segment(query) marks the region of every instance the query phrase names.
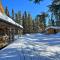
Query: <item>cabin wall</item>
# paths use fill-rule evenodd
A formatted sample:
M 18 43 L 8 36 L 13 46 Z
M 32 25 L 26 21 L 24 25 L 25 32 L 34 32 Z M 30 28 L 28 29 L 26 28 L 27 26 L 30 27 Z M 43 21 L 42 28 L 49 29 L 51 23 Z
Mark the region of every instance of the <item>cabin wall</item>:
M 50 34 L 54 33 L 54 29 L 51 28 L 47 30 L 47 33 Z
M 8 33 L 7 27 L 8 25 L 3 22 L 0 21 L 0 48 L 4 47 L 4 46 L 8 45 L 9 38 Z
M 60 32 L 60 29 L 56 29 L 56 32 Z
M 16 35 L 20 34 L 21 35 L 22 34 L 22 30 L 18 27 L 11 24 L 7 23 L 3 21 L 0 21 L 0 35 L 1 33 L 0 37 L 0 48 L 4 46 L 2 44 L 1 46 L 2 42 L 4 45 L 6 41 L 7 45 L 8 44 L 12 42 L 13 40 L 14 42 L 14 35 L 18 34 Z M 4 37 L 2 36 L 6 36 L 4 35 L 9 36 L 7 37 L 9 38 L 4 40 Z M 1 34 L 3 31 L 4 34 L 3 35 Z
M 51 28 L 47 29 L 46 33 L 47 32 L 49 34 L 57 33 L 60 32 L 60 29 L 56 29 Z

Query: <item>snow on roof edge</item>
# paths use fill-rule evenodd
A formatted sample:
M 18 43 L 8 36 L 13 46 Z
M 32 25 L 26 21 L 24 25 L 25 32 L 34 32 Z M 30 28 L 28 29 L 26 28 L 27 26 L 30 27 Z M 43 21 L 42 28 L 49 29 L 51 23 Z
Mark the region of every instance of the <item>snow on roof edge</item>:
M 7 16 L 3 14 L 0 12 L 0 18 L 3 19 L 3 20 L 13 24 L 20 27 L 20 28 L 24 28 L 22 27 L 24 26 L 20 25 Z
M 58 26 L 50 26 L 48 27 L 44 30 L 48 30 L 50 28 L 56 29 L 60 29 L 60 27 Z

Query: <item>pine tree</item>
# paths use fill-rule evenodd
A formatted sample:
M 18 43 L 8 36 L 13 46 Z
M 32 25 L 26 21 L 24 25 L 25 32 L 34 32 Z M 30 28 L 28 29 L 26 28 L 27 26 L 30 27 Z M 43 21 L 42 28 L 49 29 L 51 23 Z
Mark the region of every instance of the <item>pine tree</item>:
M 14 18 L 14 10 L 12 8 L 12 18 L 14 21 L 15 16 Z
M 35 3 L 39 3 L 44 0 L 30 0 L 28 1 L 33 1 Z
M 18 16 L 16 12 L 15 17 L 15 22 L 19 23 L 18 22 Z
M 18 24 L 22 25 L 23 19 L 22 21 L 22 16 L 21 11 L 18 11 L 15 15 L 15 20 Z
M 22 16 L 21 11 L 18 11 L 18 20 L 20 25 L 22 25 Z
M 23 22 L 22 21 L 22 25 L 24 29 L 23 30 L 23 34 L 25 34 L 25 19 L 23 14 L 22 18 Z
M 37 27 L 36 20 L 33 20 L 33 33 L 36 33 L 38 31 Z
M 9 10 L 7 16 L 10 17 Z
M 5 13 L 8 17 L 9 15 L 10 17 L 7 5 L 5 9 Z
M 41 14 L 36 16 L 35 21 L 36 19 L 36 28 L 38 29 L 37 32 L 43 32 L 46 27 L 46 20 L 45 19 L 48 15 L 44 13 Z
M 36 27 L 35 26 L 36 32 L 39 32 L 39 28 L 40 28 L 39 24 L 40 24 L 39 20 L 39 16 L 37 15 L 35 19 L 35 23 Z
M 33 25 L 32 18 L 30 14 L 28 14 L 28 33 L 32 33 L 33 31 Z
M 27 12 L 25 11 L 23 15 L 23 25 L 24 29 L 23 30 L 24 34 L 27 33 L 28 33 L 28 22 L 27 18 L 28 20 L 27 16 Z
M 33 34 L 35 31 L 35 20 L 32 20 L 33 24 Z
M 33 25 L 32 18 L 30 14 L 27 14 L 26 10 L 23 15 L 22 21 L 23 19 L 23 23 L 24 31 L 23 29 L 24 34 L 27 33 L 32 33 L 33 31 Z
M 48 21 L 48 26 L 52 26 L 52 22 L 50 18 Z

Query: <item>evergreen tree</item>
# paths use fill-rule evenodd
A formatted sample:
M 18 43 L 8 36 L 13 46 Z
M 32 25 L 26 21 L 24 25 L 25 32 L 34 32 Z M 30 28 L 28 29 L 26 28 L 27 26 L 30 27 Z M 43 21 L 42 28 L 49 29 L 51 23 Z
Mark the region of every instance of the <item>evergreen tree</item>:
M 48 25 L 49 26 L 54 26 L 55 25 L 54 20 L 50 20 L 49 18 Z
M 48 22 L 48 26 L 52 26 L 52 22 L 49 18 Z
M 49 10 L 53 15 L 55 18 L 57 27 L 58 26 L 60 26 L 60 0 L 53 0 L 52 4 L 49 6 Z
M 42 13 L 42 14 L 36 16 L 36 28 L 38 29 L 37 32 L 43 32 L 45 30 L 46 26 L 46 20 L 45 20 L 47 16 L 47 14 L 46 13 Z
M 15 17 L 15 22 L 19 23 L 18 22 L 18 16 L 16 12 Z
M 9 15 L 10 17 L 7 5 L 5 9 L 5 13 L 8 17 Z
M 26 33 L 32 33 L 33 31 L 33 24 L 31 15 L 25 11 L 22 18 L 23 22 L 23 27 L 24 27 L 23 31 L 24 35 Z
M 12 8 L 12 18 L 14 21 L 14 10 Z
M 29 0 L 32 1 L 35 3 L 39 3 L 44 0 Z
M 59 4 L 60 0 L 53 0 L 52 4 L 49 6 L 49 11 L 51 11 L 55 17 L 56 20 L 60 20 L 60 2 Z
M 39 29 L 36 29 L 36 22 L 37 21 L 33 20 L 33 33 L 37 33 L 35 32 Z
M 9 10 L 7 16 L 10 17 Z
M 25 19 L 23 14 L 22 18 L 23 22 L 22 21 L 23 30 L 23 34 L 25 34 Z
M 20 25 L 22 25 L 22 16 L 21 11 L 18 11 L 18 20 Z
M 28 17 L 27 19 L 28 15 L 27 17 L 27 12 L 25 11 L 22 18 L 23 22 L 23 27 L 24 27 L 23 31 L 24 35 L 26 33 L 28 33 Z
M 23 20 L 22 22 L 22 16 L 21 11 L 18 11 L 15 15 L 15 20 L 18 24 L 22 25 Z
M 45 28 L 46 26 L 46 17 L 49 15 L 44 12 L 41 14 L 41 21 L 43 24 Z
M 40 32 L 39 29 L 40 28 L 39 24 L 40 24 L 39 20 L 39 16 L 37 15 L 35 19 L 35 28 L 36 32 Z
M 33 31 L 33 25 L 32 18 L 30 14 L 28 14 L 28 33 L 32 33 Z

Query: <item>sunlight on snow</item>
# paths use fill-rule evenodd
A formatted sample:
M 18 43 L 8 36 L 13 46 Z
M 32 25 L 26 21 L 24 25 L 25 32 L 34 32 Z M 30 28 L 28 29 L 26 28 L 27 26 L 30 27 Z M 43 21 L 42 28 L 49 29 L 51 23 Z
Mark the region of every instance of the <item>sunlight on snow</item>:
M 41 57 L 41 56 L 44 56 L 44 57 L 50 57 L 52 59 L 51 57 L 55 58 L 53 60 L 58 57 L 54 57 L 59 54 L 60 55 L 60 41 L 59 42 L 60 38 L 59 38 L 59 34 L 58 34 L 55 36 L 55 35 L 49 35 L 47 36 L 47 35 L 43 35 L 43 34 L 31 34 L 32 35 L 28 34 L 18 38 L 18 37 L 16 37 L 17 40 L 16 41 L 8 46 L 2 50 L 1 58 L 2 58 L 2 56 L 5 56 L 6 59 L 7 57 L 15 57 L 15 56 L 17 57 L 17 55 L 19 56 L 18 54 L 16 55 L 16 53 L 20 53 L 20 56 L 22 54 L 23 56 L 31 56 L 31 57 L 34 57 L 34 56 L 40 56 Z M 10 48 L 12 51 L 10 51 Z M 9 55 L 9 54 L 12 54 L 12 55 Z M 31 36 L 33 36 L 33 38 Z M 3 51 L 6 51 L 6 52 Z M 38 38 L 38 37 L 40 37 Z M 6 50 L 6 49 L 8 49 Z M 7 51 L 7 50 L 9 50 Z M 41 35 L 42 35 L 42 36 Z M 57 37 L 56 36 L 57 36 Z M 59 43 L 59 44 L 58 43 Z M 7 53 L 6 52 L 7 52 Z M 3 58 L 4 58 L 4 57 Z

